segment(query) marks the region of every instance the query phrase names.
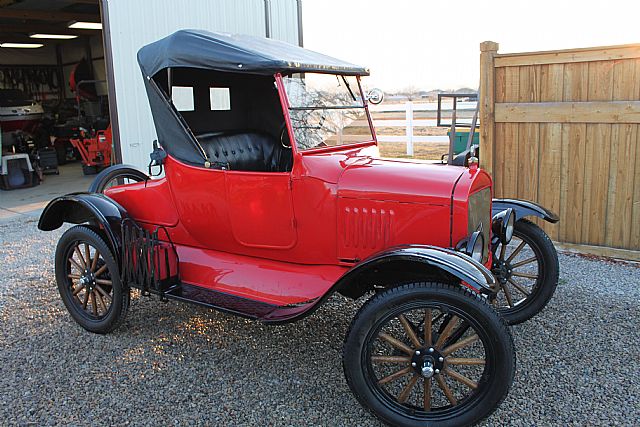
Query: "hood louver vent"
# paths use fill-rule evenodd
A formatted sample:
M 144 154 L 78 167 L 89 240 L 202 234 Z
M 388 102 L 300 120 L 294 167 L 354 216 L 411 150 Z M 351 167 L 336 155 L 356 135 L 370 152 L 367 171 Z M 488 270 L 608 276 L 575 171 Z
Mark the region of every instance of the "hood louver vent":
M 344 246 L 348 248 L 368 249 L 385 248 L 389 241 L 391 229 L 391 225 L 393 221 L 394 211 L 389 209 L 382 209 L 350 206 L 344 208 L 342 218 L 344 222 L 343 228 L 344 232 L 343 238 Z

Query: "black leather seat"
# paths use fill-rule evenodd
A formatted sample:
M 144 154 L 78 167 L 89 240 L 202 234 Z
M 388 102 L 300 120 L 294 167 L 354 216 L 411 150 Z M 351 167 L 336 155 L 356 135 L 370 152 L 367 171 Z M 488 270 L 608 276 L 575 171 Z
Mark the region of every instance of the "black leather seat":
M 228 163 L 230 170 L 267 172 L 285 172 L 291 170 L 292 160 L 292 153 L 290 148 L 286 148 L 269 134 L 253 131 L 246 131 L 242 132 L 216 132 L 200 134 L 196 136 L 212 162 Z

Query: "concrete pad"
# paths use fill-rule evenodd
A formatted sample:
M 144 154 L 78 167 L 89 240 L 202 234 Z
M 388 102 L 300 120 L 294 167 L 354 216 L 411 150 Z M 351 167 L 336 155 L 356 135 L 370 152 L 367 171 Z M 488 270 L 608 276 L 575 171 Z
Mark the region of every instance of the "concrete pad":
M 76 162 L 59 167 L 60 175 L 45 175 L 42 183 L 36 187 L 4 191 L 0 190 L 0 223 L 22 217 L 38 217 L 43 209 L 49 201 L 58 196 L 73 192 L 86 191 L 96 175 L 85 176 L 82 171 L 82 166 L 80 162 Z

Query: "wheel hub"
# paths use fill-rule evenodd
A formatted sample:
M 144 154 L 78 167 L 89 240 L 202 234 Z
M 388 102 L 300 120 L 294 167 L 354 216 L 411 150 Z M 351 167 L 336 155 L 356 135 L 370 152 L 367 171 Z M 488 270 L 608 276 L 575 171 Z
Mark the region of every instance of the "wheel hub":
M 431 378 L 434 374 L 434 370 L 433 365 L 431 361 L 425 361 L 421 369 L 421 373 L 423 377 L 427 378 Z
M 440 373 L 444 366 L 444 358 L 440 352 L 432 347 L 417 349 L 412 356 L 411 365 L 415 372 L 425 378 L 430 378 Z
M 92 272 L 88 271 L 85 270 L 81 276 L 79 280 L 79 283 L 87 288 L 87 291 L 90 292 L 92 291 L 96 283 L 95 280 L 95 276 Z
M 510 263 L 506 261 L 498 261 L 494 263 L 492 271 L 495 277 L 499 280 L 501 284 L 505 284 L 512 275 L 512 268 Z

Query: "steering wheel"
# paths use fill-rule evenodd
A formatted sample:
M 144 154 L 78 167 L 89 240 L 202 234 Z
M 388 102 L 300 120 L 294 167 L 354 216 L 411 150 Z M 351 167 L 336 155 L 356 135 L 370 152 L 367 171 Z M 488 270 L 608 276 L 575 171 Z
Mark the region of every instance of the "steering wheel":
M 286 122 L 282 122 L 284 123 L 281 125 L 279 134 L 280 136 L 280 142 L 282 146 L 283 147 L 287 149 L 291 149 L 291 143 L 289 140 L 289 145 L 286 145 L 284 141 L 285 135 L 287 136 L 287 139 L 289 139 L 287 131 Z

